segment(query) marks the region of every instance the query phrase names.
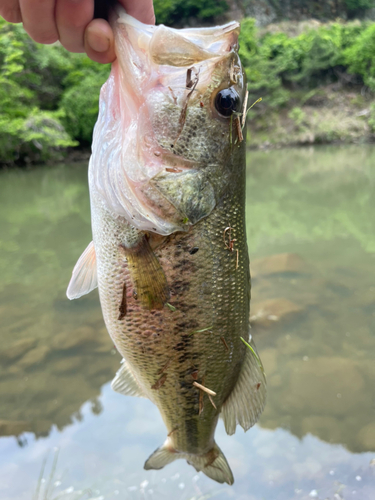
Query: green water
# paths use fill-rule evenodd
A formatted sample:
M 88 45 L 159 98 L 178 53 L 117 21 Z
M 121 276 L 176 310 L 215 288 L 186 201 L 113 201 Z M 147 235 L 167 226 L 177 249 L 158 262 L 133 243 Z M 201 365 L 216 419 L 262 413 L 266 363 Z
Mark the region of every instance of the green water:
M 232 488 L 216 485 L 179 460 L 159 472 L 143 472 L 144 459 L 165 440 L 165 430 L 156 409 L 147 401 L 115 395 L 108 386 L 121 362 L 104 328 L 96 291 L 72 303 L 64 295 L 74 264 L 91 239 L 86 165 L 67 165 L 23 171 L 1 171 L 0 179 L 0 499 L 30 499 L 35 491 L 44 458 L 51 468 L 54 447 L 60 452 L 47 499 L 61 492 L 64 500 L 76 499 L 75 490 L 86 491 L 81 498 L 155 498 L 188 499 L 214 493 L 220 498 L 284 500 L 318 498 L 371 500 L 375 494 L 375 422 L 375 148 L 371 146 L 350 146 L 249 153 L 247 192 L 247 228 L 253 278 L 252 299 L 252 331 L 268 375 L 269 392 L 267 406 L 257 427 L 227 438 L 220 424 L 216 438 L 231 464 L 237 482 Z

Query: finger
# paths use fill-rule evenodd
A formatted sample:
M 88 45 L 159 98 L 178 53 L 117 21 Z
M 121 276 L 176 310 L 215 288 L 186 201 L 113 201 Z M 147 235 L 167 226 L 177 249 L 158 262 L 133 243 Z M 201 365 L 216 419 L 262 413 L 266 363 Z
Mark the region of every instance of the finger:
M 128 14 L 134 17 L 138 20 L 146 24 L 155 24 L 155 17 L 153 4 L 153 0 L 118 0 L 123 6 Z
M 93 18 L 94 4 L 93 0 L 57 0 L 55 13 L 55 17 L 60 41 L 63 46 L 68 50 L 72 52 L 84 52 L 84 32 L 86 27 Z
M 85 50 L 88 56 L 93 60 L 100 63 L 109 63 L 113 62 L 115 58 L 114 43 L 114 39 L 112 29 L 106 21 L 102 19 L 96 19 L 90 22 L 85 31 L 84 42 L 85 40 Z
M 58 39 L 58 35 L 54 19 L 54 0 L 20 0 L 20 6 L 23 25 L 25 30 L 33 40 L 39 43 L 48 44 L 55 43 Z
M 22 18 L 18 0 L 5 0 L 7 1 L 2 1 L 0 7 L 0 15 L 7 21 L 11 23 L 17 23 L 22 22 Z

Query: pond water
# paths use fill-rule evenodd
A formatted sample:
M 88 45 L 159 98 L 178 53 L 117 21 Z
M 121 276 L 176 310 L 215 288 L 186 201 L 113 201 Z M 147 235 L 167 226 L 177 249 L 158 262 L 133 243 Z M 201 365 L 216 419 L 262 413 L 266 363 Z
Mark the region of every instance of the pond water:
M 218 485 L 179 460 L 160 471 L 143 471 L 144 460 L 165 440 L 165 428 L 156 408 L 147 400 L 122 396 L 113 392 L 109 384 L 121 362 L 104 327 L 96 291 L 72 303 L 64 295 L 75 262 L 91 238 L 86 165 L 79 164 L 0 172 L 0 500 L 148 499 L 186 500 L 210 498 L 248 500 L 375 499 L 375 146 L 347 146 L 249 153 L 247 195 L 247 227 L 253 279 L 251 317 L 254 337 L 268 376 L 268 404 L 258 424 L 245 434 L 239 428 L 234 436 L 227 436 L 220 421 L 215 437 L 232 467 L 236 482 L 232 487 Z

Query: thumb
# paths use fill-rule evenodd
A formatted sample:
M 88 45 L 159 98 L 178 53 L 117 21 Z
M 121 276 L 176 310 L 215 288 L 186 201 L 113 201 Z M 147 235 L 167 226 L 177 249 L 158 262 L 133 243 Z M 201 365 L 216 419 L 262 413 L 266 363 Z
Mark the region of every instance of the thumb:
M 114 47 L 114 38 L 112 30 L 108 22 L 103 19 L 93 19 L 88 25 L 85 30 L 84 39 L 85 50 L 88 56 L 89 57 L 96 62 L 103 63 L 111 63 L 116 59 Z

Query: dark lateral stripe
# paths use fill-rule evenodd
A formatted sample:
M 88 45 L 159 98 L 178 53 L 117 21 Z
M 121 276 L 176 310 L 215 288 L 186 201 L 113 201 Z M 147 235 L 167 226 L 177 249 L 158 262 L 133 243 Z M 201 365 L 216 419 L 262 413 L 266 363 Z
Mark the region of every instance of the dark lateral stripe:
M 126 292 L 126 282 L 124 282 L 123 288 L 122 299 L 121 303 L 119 307 L 119 313 L 118 320 L 122 320 L 125 316 L 127 311 Z
M 196 418 L 192 418 L 194 419 L 189 419 L 185 420 L 185 429 L 187 442 L 189 443 L 189 446 L 197 448 L 198 446 L 198 422 Z

